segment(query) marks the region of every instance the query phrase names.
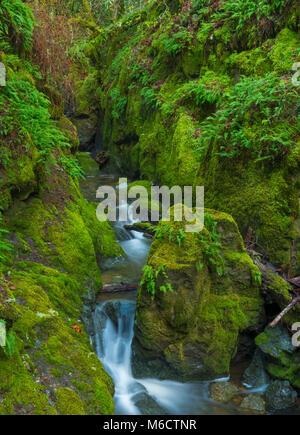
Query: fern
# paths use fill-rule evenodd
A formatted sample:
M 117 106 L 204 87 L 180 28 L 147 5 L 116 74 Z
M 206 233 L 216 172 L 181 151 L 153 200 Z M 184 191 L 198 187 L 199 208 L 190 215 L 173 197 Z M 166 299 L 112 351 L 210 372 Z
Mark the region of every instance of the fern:
M 152 302 L 155 298 L 156 292 L 156 280 L 160 274 L 166 279 L 168 279 L 168 276 L 165 271 L 165 265 L 159 266 L 155 271 L 152 266 L 146 265 L 145 265 L 143 269 L 143 277 L 140 286 L 146 285 L 146 289 L 151 295 Z M 159 290 L 163 293 L 171 292 L 172 294 L 174 291 L 172 286 L 168 281 L 166 284 L 159 287 Z
M 34 20 L 32 11 L 29 6 L 20 0 L 2 0 L 0 4 L 0 40 L 7 38 L 9 38 L 9 34 L 15 34 L 16 44 L 28 51 L 31 46 L 34 24 Z M 13 32 L 9 31 L 12 27 Z

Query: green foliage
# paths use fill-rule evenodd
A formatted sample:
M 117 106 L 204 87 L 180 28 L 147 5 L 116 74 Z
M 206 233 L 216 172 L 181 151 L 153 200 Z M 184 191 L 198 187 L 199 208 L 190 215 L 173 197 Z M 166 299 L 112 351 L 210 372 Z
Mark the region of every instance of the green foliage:
M 262 16 L 266 16 L 269 20 L 275 12 L 281 13 L 282 9 L 285 4 L 285 0 L 226 0 L 221 4 L 213 18 L 217 21 L 222 20 L 236 25 L 236 30 L 241 30 L 248 21 L 254 16 L 259 21 Z
M 160 44 L 164 52 L 173 56 L 177 56 L 192 39 L 192 34 L 184 27 L 180 27 L 176 33 L 175 29 L 172 29 L 172 32 L 166 33 L 162 33 L 158 40 L 159 46 Z
M 110 92 L 113 107 L 112 110 L 112 117 L 116 119 L 120 119 L 120 117 L 124 114 L 127 103 L 127 98 L 126 96 L 122 96 L 120 92 L 117 88 L 113 88 Z
M 221 157 L 233 158 L 247 152 L 253 153 L 257 161 L 280 158 L 289 153 L 298 131 L 297 124 L 292 128 L 288 126 L 291 116 L 297 117 L 297 108 L 299 104 L 299 92 L 295 90 L 289 80 L 282 80 L 271 73 L 262 78 L 244 77 L 233 87 L 231 92 L 226 94 L 218 106 L 217 112 L 200 124 L 197 152 L 202 155 L 214 145 L 216 154 Z M 259 126 L 263 125 L 263 133 Z
M 151 87 L 147 86 L 141 89 L 141 96 L 143 97 L 145 104 L 146 108 L 149 110 L 154 109 L 160 107 L 161 103 L 162 102 L 157 99 L 157 94 L 155 90 Z
M 34 24 L 34 20 L 32 11 L 29 6 L 20 0 L 2 0 L 0 6 L 0 44 L 13 35 L 15 44 L 20 47 L 26 50 L 30 49 L 32 39 Z
M 198 236 L 200 242 L 202 246 L 203 258 L 197 261 L 196 266 L 197 271 L 201 271 L 204 266 L 204 261 L 206 261 L 215 267 L 218 275 L 221 276 L 223 275 L 225 266 L 223 257 L 221 253 L 221 243 L 219 242 L 220 236 L 217 232 L 216 229 L 217 224 L 214 220 L 211 214 L 205 212 L 204 219 L 204 224 L 209 233 L 209 237 L 200 232 Z
M 160 239 L 167 238 L 170 242 L 174 241 L 181 247 L 184 242 L 186 239 L 186 235 L 183 229 L 179 228 L 177 232 L 174 227 L 170 226 L 169 224 L 165 224 L 166 225 L 155 226 L 151 226 L 153 227 L 151 229 L 155 232 L 157 239 L 162 240 Z
M 156 291 L 156 280 L 160 274 L 166 279 L 168 279 L 168 276 L 165 271 L 165 266 L 167 265 L 162 265 L 157 268 L 157 270 L 154 270 L 152 266 L 146 265 L 145 265 L 143 269 L 143 277 L 141 282 L 140 285 L 146 285 L 147 292 L 148 291 L 151 295 L 151 299 L 153 300 L 155 299 Z M 166 283 L 165 285 L 160 286 L 159 290 L 163 292 L 164 294 L 168 292 L 168 291 L 172 293 L 174 292 L 174 291 L 171 284 L 170 283 Z
M 83 169 L 81 168 L 80 164 L 76 158 L 72 157 L 63 156 L 58 158 L 58 162 L 62 164 L 63 169 L 73 178 L 85 178 Z
M 7 241 L 3 238 L 3 235 L 9 232 L 1 227 L 2 220 L 2 216 L 0 216 L 0 263 L 4 263 L 6 259 L 5 252 L 11 251 L 12 249 L 12 245 Z
M 15 352 L 15 334 L 10 329 L 6 335 L 6 339 L 5 344 L 2 348 L 4 352 L 4 353 L 7 357 L 11 357 Z M 2 319 L 0 319 L 0 323 L 4 324 L 6 327 L 6 322 Z
M 27 81 L 19 80 L 17 76 L 12 75 L 6 86 L 1 90 L 0 97 L 0 107 L 8 108 L 0 114 L 1 129 L 0 135 L 3 139 L 15 130 L 18 132 L 14 142 L 21 143 L 25 143 L 31 140 L 40 152 L 41 158 L 45 160 L 56 147 L 71 147 L 62 132 L 58 129 L 50 118 L 48 108 L 50 103 L 46 96 L 38 91 L 34 86 Z

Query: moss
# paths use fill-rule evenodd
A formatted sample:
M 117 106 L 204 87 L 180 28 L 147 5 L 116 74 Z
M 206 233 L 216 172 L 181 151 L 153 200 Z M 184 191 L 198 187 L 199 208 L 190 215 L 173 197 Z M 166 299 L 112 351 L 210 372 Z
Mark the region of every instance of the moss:
M 294 63 L 300 60 L 300 56 L 296 49 L 299 47 L 300 41 L 299 34 L 295 33 L 285 27 L 278 35 L 274 41 L 274 43 L 270 49 L 268 56 L 272 62 L 273 68 L 277 73 L 281 74 L 285 74 L 290 72 Z
M 216 270 L 204 255 L 203 246 L 197 233 L 187 233 L 180 247 L 175 240 L 170 241 L 168 232 L 162 239 L 157 234 L 149 252 L 147 263 L 154 271 L 163 266 L 166 276 L 159 273 L 155 281 L 156 291 L 155 299 L 153 302 L 144 284 L 138 291 L 137 320 L 134 350 L 151 365 L 156 359 L 165 360 L 175 375 L 182 379 L 205 379 L 228 374 L 231 360 L 236 354 L 239 334 L 243 331 L 255 329 L 260 322 L 263 315 L 263 305 L 259 290 L 259 284 L 254 278 L 258 270 L 244 250 L 237 226 L 232 217 L 209 209 L 209 212 L 217 222 L 217 229 L 221 236 L 221 254 L 225 260 L 225 270 L 223 276 L 218 276 Z M 169 226 L 175 234 L 182 226 L 182 222 L 161 223 L 159 227 Z M 160 285 L 165 285 L 170 282 L 175 293 L 164 293 L 159 291 Z M 160 376 L 165 376 L 161 366 L 156 366 L 157 371 L 162 370 Z M 203 263 L 202 270 L 197 267 L 199 260 Z M 209 232 L 205 228 L 202 233 L 209 237 Z
M 279 324 L 274 329 L 266 328 L 264 332 L 257 336 L 255 340 L 256 344 L 265 355 L 266 363 L 266 368 L 271 375 L 277 378 L 290 381 L 291 384 L 297 388 L 300 386 L 300 353 L 298 349 L 292 345 L 290 333 L 288 331 L 285 327 Z
M 166 29 L 173 29 L 172 17 L 167 15 L 161 25 L 152 21 L 160 7 L 154 3 L 140 18 L 142 23 L 139 35 L 130 27 L 111 28 L 111 41 L 106 47 L 100 37 L 92 43 L 92 56 L 102 80 L 101 93 L 101 104 L 104 142 L 118 158 L 120 166 L 127 172 L 160 185 L 204 185 L 206 192 L 206 206 L 232 214 L 244 238 L 250 228 L 269 260 L 276 265 L 291 265 L 290 252 L 293 241 L 299 240 L 299 227 L 292 228 L 294 218 L 298 216 L 298 188 L 294 182 L 298 172 L 299 160 L 295 136 L 291 150 L 272 164 L 268 162 L 256 162 L 252 155 L 239 159 L 227 159 L 217 158 L 213 144 L 203 159 L 196 157 L 194 149 L 201 134 L 200 123 L 204 118 L 213 124 L 214 115 L 216 104 L 203 103 L 197 107 L 194 101 L 185 97 L 183 89 L 193 81 L 203 83 L 208 90 L 219 91 L 222 104 L 226 104 L 226 96 L 232 85 L 240 80 L 240 76 L 261 77 L 270 72 L 278 75 L 284 81 L 292 66 L 299 58 L 297 28 L 299 9 L 291 3 L 285 6 L 281 14 L 265 22 L 265 26 L 258 26 L 254 16 L 237 31 L 233 31 L 237 18 L 228 15 L 216 25 L 208 11 L 202 11 L 201 19 L 194 14 L 190 18 L 192 24 L 190 38 L 186 38 L 179 54 L 171 58 L 162 49 L 169 36 Z M 155 110 L 146 109 L 140 93 L 143 85 L 132 71 L 142 67 L 142 72 L 149 80 L 148 86 L 156 92 L 157 106 Z M 106 91 L 113 88 L 119 89 L 121 95 L 127 97 L 127 106 L 120 123 L 112 118 L 113 107 Z M 255 124 L 251 124 L 252 109 L 245 117 L 243 124 L 251 138 L 256 135 L 265 119 L 258 110 L 254 110 Z M 289 118 L 276 126 L 276 134 L 283 136 L 295 127 L 292 114 Z M 298 260 L 293 263 L 293 275 L 300 274 L 300 264 Z M 114 65 L 113 72 L 107 68 L 110 64 Z M 156 26 L 154 31 L 149 22 Z
M 69 388 L 61 388 L 56 391 L 57 400 L 55 405 L 58 411 L 61 415 L 86 415 L 85 405 L 81 399 L 78 394 Z
M 74 153 L 78 150 L 79 146 L 79 141 L 77 129 L 74 124 L 70 121 L 70 119 L 63 115 L 62 114 L 56 124 L 59 128 L 64 134 L 66 136 L 71 147 L 71 151 Z

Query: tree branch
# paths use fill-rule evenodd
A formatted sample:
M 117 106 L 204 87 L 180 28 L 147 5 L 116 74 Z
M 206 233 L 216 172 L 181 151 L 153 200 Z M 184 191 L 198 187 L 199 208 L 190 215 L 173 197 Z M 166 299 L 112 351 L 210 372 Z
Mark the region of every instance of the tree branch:
M 282 319 L 299 301 L 300 303 L 300 296 L 294 298 L 288 306 L 268 325 L 272 328 L 274 328 Z

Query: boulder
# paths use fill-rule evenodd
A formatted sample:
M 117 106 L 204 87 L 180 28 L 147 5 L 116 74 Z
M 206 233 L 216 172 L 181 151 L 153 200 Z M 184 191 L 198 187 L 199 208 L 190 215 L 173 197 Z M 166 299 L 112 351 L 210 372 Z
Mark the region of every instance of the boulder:
M 97 130 L 98 118 L 95 113 L 91 113 L 87 115 L 83 115 L 79 117 L 72 118 L 72 122 L 76 127 L 78 132 L 78 136 L 80 143 L 80 149 L 83 151 L 88 151 L 92 149 L 93 145 L 93 141 L 96 135 Z
M 210 385 L 210 389 L 209 393 L 210 399 L 216 401 L 216 402 L 227 403 L 233 399 L 238 393 L 239 391 L 237 387 L 233 384 L 229 382 L 215 382 Z
M 264 365 L 262 353 L 258 350 L 256 350 L 253 358 L 250 365 L 245 371 L 243 375 L 243 380 L 244 384 L 248 387 L 255 388 L 260 388 L 267 385 L 269 381 L 269 377 L 264 368 Z
M 297 392 L 293 389 L 288 381 L 284 381 L 276 380 L 271 383 L 267 389 L 265 394 L 267 407 L 271 409 L 277 410 L 289 408 L 295 405 L 297 400 Z
M 133 343 L 133 351 L 136 356 L 133 371 L 138 376 L 155 376 L 161 379 L 201 380 L 214 379 L 228 375 L 231 361 L 238 351 L 238 340 L 241 332 L 246 333 L 256 331 L 260 328 L 264 317 L 263 304 L 259 288 L 259 271 L 245 251 L 237 226 L 232 217 L 226 214 L 206 210 L 207 226 L 201 233 L 183 233 L 182 222 L 168 223 L 160 222 L 155 238 L 148 256 L 146 271 L 138 292 L 135 337 Z M 220 242 L 221 248 L 213 241 L 214 237 Z M 154 294 L 148 293 L 154 285 Z M 225 267 L 220 271 L 222 260 Z
M 260 413 L 265 413 L 265 402 L 259 395 L 253 394 L 249 394 L 249 395 L 245 397 L 242 401 L 240 405 L 241 410 L 246 410 L 251 412 Z
M 264 332 L 257 336 L 255 340 L 256 344 L 263 353 L 266 361 L 266 369 L 273 377 L 285 380 L 290 381 L 293 386 L 300 389 L 300 349 L 292 345 L 292 337 L 286 326 L 279 324 L 274 328 L 267 327 Z

